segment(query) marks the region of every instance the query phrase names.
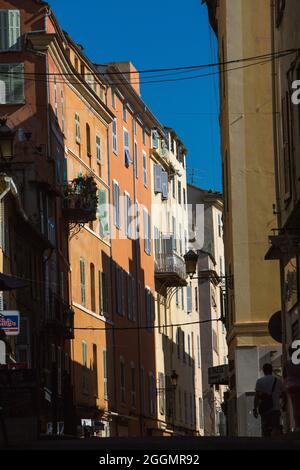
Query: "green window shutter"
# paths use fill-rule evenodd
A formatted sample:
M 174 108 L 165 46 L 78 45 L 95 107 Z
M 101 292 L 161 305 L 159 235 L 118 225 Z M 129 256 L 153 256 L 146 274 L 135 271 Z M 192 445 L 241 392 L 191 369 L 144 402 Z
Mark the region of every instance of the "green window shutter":
M 86 298 L 85 283 L 85 263 L 83 258 L 80 258 L 80 277 L 81 295 L 81 304 L 84 306 L 86 302 Z
M 10 91 L 11 95 L 10 100 L 11 103 L 20 103 L 24 102 L 25 97 L 24 96 L 24 64 L 19 64 L 15 65 L 12 65 L 10 69 L 10 76 L 11 82 Z
M 9 40 L 8 42 L 9 34 L 9 27 L 8 14 L 8 10 L 1 10 L 0 13 L 0 51 L 4 51 L 8 50 L 9 46 Z
M 109 235 L 108 213 L 107 210 L 107 198 L 106 189 L 101 188 L 103 189 L 98 190 L 98 197 L 99 219 L 99 233 L 102 238 L 103 238 Z
M 21 42 L 20 19 L 20 11 L 18 10 L 9 10 L 8 12 L 9 30 L 9 49 L 17 51 L 20 50 Z

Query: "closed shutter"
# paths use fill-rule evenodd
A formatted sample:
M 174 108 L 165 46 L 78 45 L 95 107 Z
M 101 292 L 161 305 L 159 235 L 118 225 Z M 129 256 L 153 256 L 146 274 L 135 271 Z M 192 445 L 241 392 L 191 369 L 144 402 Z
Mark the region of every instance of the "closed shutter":
M 102 238 L 103 238 L 109 235 L 109 228 L 108 219 L 107 206 L 106 201 L 107 203 L 107 198 L 106 189 L 101 189 L 98 191 L 98 195 L 99 225 L 99 233 Z
M 164 171 L 163 170 L 161 175 L 162 183 L 162 198 L 164 199 L 168 199 L 168 173 Z
M 147 185 L 147 156 L 145 152 L 143 150 L 142 154 L 143 170 L 143 183 L 146 187 Z
M 80 260 L 80 277 L 81 295 L 81 304 L 84 306 L 86 302 L 85 282 L 85 263 L 82 257 Z
M 128 216 L 128 212 L 129 198 L 127 194 L 125 192 L 124 203 L 124 217 L 125 235 L 128 236 L 129 236 L 129 232 L 128 228 L 129 223 Z
M 9 10 L 8 12 L 9 26 L 9 49 L 12 50 L 20 50 L 21 43 L 20 38 L 20 11 L 18 10 Z
M 4 203 L 2 200 L 0 203 L 0 245 L 3 250 L 4 250 L 4 234 L 5 232 L 4 227 L 5 223 L 4 216 Z
M 122 315 L 123 313 L 122 301 L 123 299 L 122 285 L 123 283 L 122 270 L 119 268 L 117 268 L 117 310 L 118 314 Z
M 192 288 L 191 286 L 187 286 L 187 311 L 188 313 L 192 312 Z
M 157 193 L 161 193 L 162 191 L 162 169 L 160 165 L 158 164 L 154 164 L 154 192 Z
M 128 319 L 131 320 L 133 319 L 133 301 L 132 282 L 132 276 L 130 275 L 129 274 L 127 279 L 128 293 Z
M 9 48 L 9 21 L 8 10 L 0 10 L 0 51 L 7 51 Z

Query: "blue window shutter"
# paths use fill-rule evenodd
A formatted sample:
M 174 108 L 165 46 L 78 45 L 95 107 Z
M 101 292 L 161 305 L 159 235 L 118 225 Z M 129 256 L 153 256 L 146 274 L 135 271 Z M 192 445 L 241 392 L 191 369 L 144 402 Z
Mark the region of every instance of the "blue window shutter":
M 154 192 L 157 193 L 161 193 L 162 191 L 162 169 L 160 165 L 158 164 L 154 164 Z
M 162 186 L 162 198 L 164 199 L 168 199 L 168 173 L 164 171 L 163 170 L 161 174 Z
M 188 313 L 192 312 L 192 288 L 191 286 L 187 286 L 187 311 Z

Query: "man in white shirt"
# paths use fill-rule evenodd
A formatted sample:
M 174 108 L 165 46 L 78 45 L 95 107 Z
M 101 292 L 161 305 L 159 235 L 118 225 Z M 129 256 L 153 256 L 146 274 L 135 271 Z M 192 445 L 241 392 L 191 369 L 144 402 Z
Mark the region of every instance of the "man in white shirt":
M 263 437 L 268 437 L 273 435 L 277 435 L 281 433 L 281 399 L 284 408 L 286 404 L 286 395 L 283 384 L 281 379 L 273 375 L 273 369 L 271 364 L 264 364 L 263 368 L 264 376 L 256 381 L 254 407 L 253 414 L 256 419 L 259 413 L 261 417 L 262 431 Z

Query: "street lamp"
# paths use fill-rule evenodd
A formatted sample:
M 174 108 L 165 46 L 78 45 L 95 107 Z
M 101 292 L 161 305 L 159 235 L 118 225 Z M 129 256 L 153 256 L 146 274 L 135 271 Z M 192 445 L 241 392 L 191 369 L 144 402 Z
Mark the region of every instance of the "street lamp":
M 8 127 L 6 123 L 7 123 L 7 118 L 5 117 L 1 117 L 0 120 L 0 159 L 5 160 L 3 161 L 8 162 L 12 160 L 14 155 L 14 140 L 16 132 Z
M 197 263 L 198 259 L 198 255 L 195 251 L 191 250 L 189 250 L 184 256 L 184 258 L 186 266 L 186 272 L 188 276 L 190 276 L 191 279 L 196 272 Z
M 177 387 L 178 379 L 178 375 L 175 370 L 173 370 L 171 376 L 170 375 L 171 383 L 172 387 L 176 388 Z

